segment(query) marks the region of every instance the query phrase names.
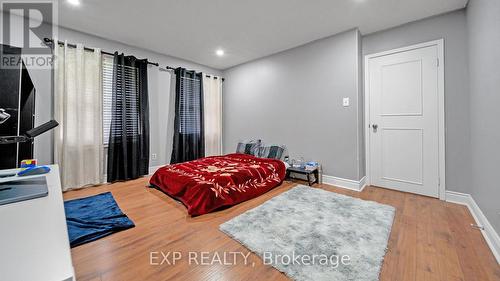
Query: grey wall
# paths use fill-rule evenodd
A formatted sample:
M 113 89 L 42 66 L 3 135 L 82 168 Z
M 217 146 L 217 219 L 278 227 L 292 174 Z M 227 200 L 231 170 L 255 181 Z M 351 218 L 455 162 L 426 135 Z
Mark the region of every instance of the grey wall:
M 362 38 L 363 55 L 370 54 L 428 41 L 444 38 L 445 52 L 445 94 L 446 156 L 446 181 L 447 189 L 461 192 L 470 193 L 471 182 L 470 177 L 470 132 L 469 119 L 468 66 L 467 32 L 465 14 L 464 10 L 457 11 L 407 24 L 388 30 L 367 35 Z
M 254 61 L 223 71 L 226 78 L 224 86 L 223 140 L 225 153 L 234 152 L 238 141 L 242 139 L 260 138 L 269 143 L 286 144 L 292 157 L 303 157 L 307 160 L 314 160 L 323 164 L 324 174 L 349 179 L 356 180 L 360 179 L 358 118 L 359 58 L 359 35 L 357 30 L 352 30 Z M 342 106 L 342 97 L 349 97 L 351 106 L 347 107 Z
M 158 156 L 157 160 L 150 160 L 150 166 L 155 166 L 167 163 L 171 152 L 166 150 L 167 142 L 166 136 L 167 128 L 168 106 L 170 87 L 170 73 L 159 71 L 158 67 L 154 66 L 150 66 L 148 70 L 149 101 L 150 105 L 150 151 Z M 177 58 L 156 53 L 128 45 L 72 30 L 59 27 L 58 32 L 59 40 L 68 40 L 69 43 L 82 43 L 86 46 L 99 48 L 105 51 L 111 52 L 118 51 L 141 58 L 148 58 L 150 61 L 157 62 L 162 66 L 168 65 L 174 67 L 181 66 L 189 69 L 193 69 L 216 75 L 221 75 L 220 71 Z M 53 101 L 52 78 L 52 70 L 41 70 L 29 69 L 37 91 L 36 104 L 36 123 L 40 124 L 51 119 L 53 115 L 52 108 Z M 46 134 L 37 138 L 35 142 L 35 157 L 43 164 L 48 164 L 53 162 L 53 143 L 51 134 Z M 20 20 L 13 28 L 14 32 L 22 28 Z
M 500 31 L 500 1 L 484 0 L 470 0 L 466 14 L 469 38 L 468 43 L 469 48 L 470 102 L 471 148 L 471 169 L 472 175 L 471 194 L 497 232 L 500 233 L 500 190 L 497 177 L 500 167 L 500 151 L 499 147 L 500 141 L 499 121 L 500 89 Z

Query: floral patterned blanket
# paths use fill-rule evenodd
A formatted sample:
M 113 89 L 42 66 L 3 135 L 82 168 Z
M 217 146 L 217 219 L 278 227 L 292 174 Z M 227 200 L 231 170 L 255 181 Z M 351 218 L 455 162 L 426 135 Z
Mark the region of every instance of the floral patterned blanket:
M 257 197 L 281 184 L 285 177 L 286 169 L 284 164 L 281 160 L 261 158 L 245 154 L 231 154 L 223 156 L 214 156 L 172 165 L 168 165 L 157 170 L 150 180 L 150 184 L 160 189 L 172 197 L 182 202 L 187 207 L 189 215 L 194 216 L 205 214 L 219 209 L 223 207 L 232 206 L 247 200 Z

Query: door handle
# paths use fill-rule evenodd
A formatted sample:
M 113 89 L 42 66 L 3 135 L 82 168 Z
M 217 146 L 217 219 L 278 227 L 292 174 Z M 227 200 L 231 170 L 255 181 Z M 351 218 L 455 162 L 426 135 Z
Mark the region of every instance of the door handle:
M 373 130 L 373 132 L 377 132 L 378 126 L 377 124 L 373 124 L 372 126 Z

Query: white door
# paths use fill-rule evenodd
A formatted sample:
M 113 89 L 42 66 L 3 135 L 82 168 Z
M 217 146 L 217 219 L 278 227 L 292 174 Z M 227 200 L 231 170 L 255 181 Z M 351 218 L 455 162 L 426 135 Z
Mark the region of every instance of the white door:
M 439 133 L 438 60 L 438 45 L 424 47 L 368 58 L 367 60 L 369 115 L 369 169 L 371 185 L 377 186 L 434 197 L 439 197 Z

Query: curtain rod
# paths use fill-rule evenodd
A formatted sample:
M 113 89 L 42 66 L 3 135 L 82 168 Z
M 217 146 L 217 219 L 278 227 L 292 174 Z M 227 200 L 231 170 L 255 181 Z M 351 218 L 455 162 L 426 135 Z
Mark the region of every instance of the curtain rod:
M 50 38 L 44 38 L 44 42 L 47 44 L 51 44 L 54 43 L 54 40 Z M 90 51 L 94 51 L 94 48 L 84 47 L 84 50 Z M 115 54 L 113 53 L 107 52 L 105 51 L 101 51 L 102 54 L 113 55 Z M 159 66 L 159 64 L 154 62 L 149 62 L 148 60 L 148 64 L 155 65 L 155 66 Z M 70 47 L 76 48 L 76 45 L 74 44 L 68 44 L 70 43 L 66 44 Z M 58 41 L 58 44 L 64 45 L 65 43 L 61 41 Z
M 49 38 L 44 38 L 44 42 L 47 44 L 51 44 L 55 41 L 53 39 Z M 175 70 L 176 68 L 169 66 L 165 66 L 165 69 L 168 70 Z M 101 50 L 101 53 L 109 55 L 114 55 L 114 53 L 112 53 L 104 51 Z M 90 51 L 94 51 L 94 48 L 84 47 L 84 50 Z M 148 60 L 148 64 L 159 66 L 159 64 L 154 62 L 149 62 Z M 71 47 L 76 48 L 76 45 L 74 44 L 68 44 L 70 43 L 66 44 Z M 214 79 L 216 79 L 218 78 L 214 75 L 206 75 L 206 77 L 214 77 Z M 65 43 L 61 41 L 58 41 L 59 44 L 64 45 Z M 226 78 L 221 78 L 224 83 L 225 79 Z M 191 71 L 195 72 L 197 71 L 192 70 Z
M 213 77 L 214 79 L 218 79 L 218 77 L 214 75 L 206 75 L 206 77 L 210 77 L 208 78 Z M 221 79 L 224 83 L 225 80 L 226 79 L 222 77 Z
M 177 68 L 169 66 L 165 66 L 165 69 L 168 70 L 174 70 Z M 204 75 L 207 77 L 213 77 L 214 79 L 218 79 L 218 77 L 214 75 L 206 74 Z M 194 70 L 187 70 L 191 72 L 197 72 Z M 225 79 L 225 78 L 221 77 L 221 78 L 224 83 Z

